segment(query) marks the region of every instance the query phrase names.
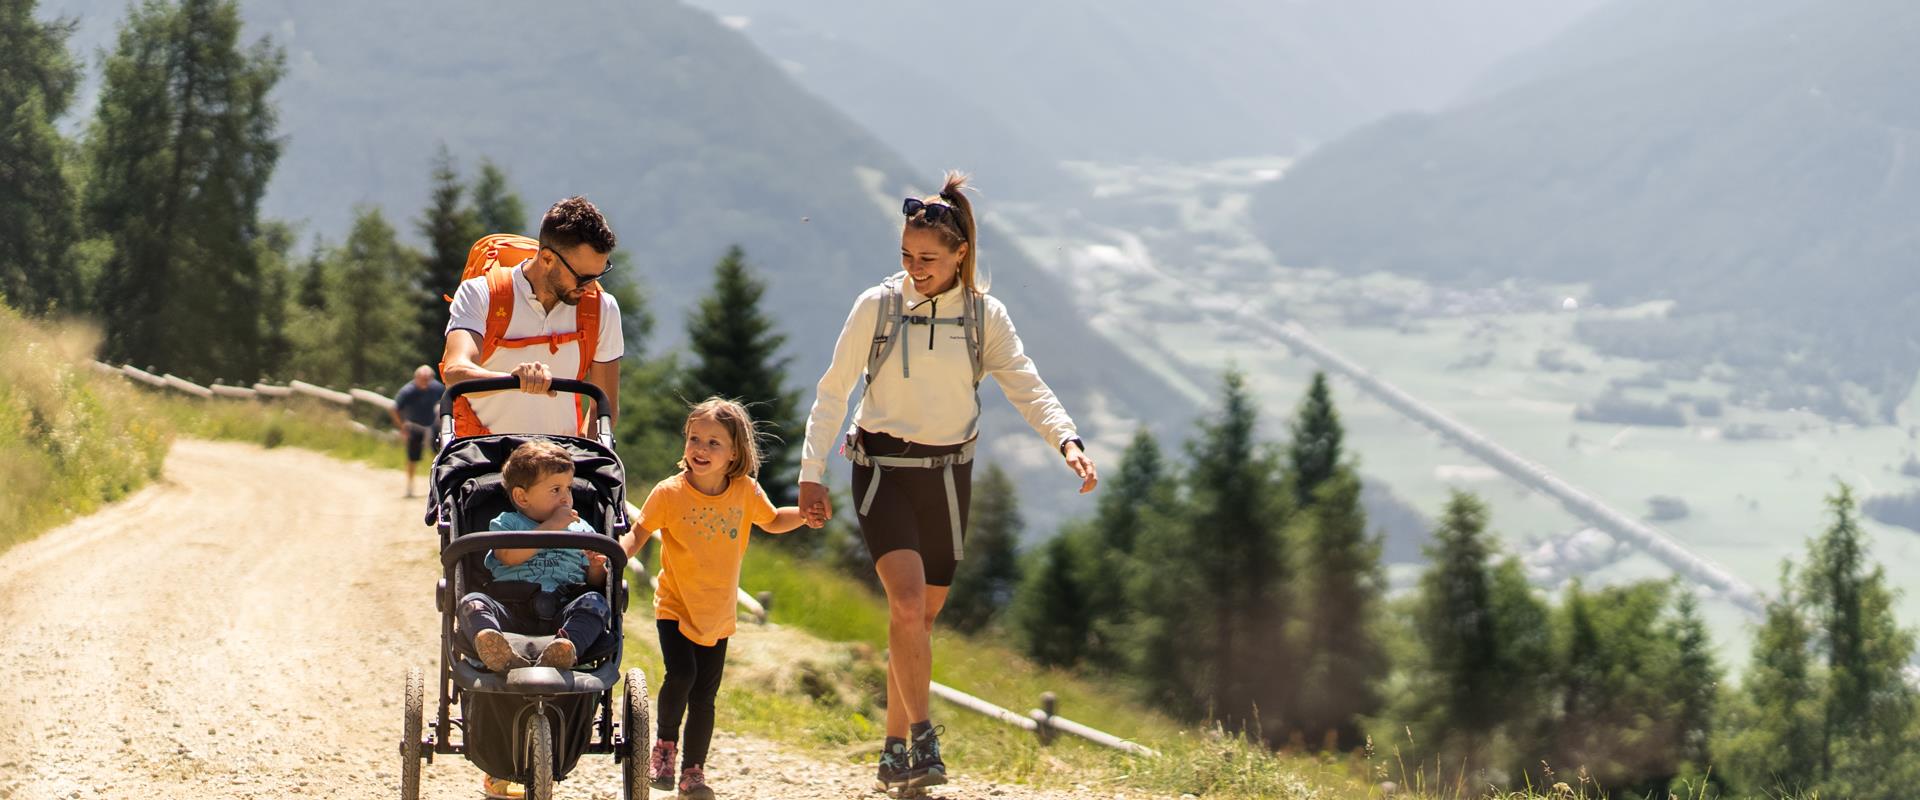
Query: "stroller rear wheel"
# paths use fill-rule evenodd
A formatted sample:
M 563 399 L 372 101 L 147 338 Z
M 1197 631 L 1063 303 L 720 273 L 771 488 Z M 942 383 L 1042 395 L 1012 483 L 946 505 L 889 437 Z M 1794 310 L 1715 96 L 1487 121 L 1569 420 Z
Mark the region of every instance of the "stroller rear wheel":
M 648 708 L 648 693 L 643 671 L 637 668 L 627 670 L 625 678 L 622 730 L 624 738 L 623 752 L 619 754 L 622 764 L 623 800 L 648 800 L 651 789 L 648 772 L 648 764 L 651 754 L 651 730 Z
M 415 666 L 406 672 L 405 682 L 403 732 L 400 749 L 402 759 L 401 782 L 401 800 L 418 800 L 420 789 L 423 744 L 422 735 L 424 700 L 424 677 L 421 669 Z
M 552 800 L 554 787 L 554 742 L 551 723 L 545 713 L 534 713 L 528 719 L 527 738 L 530 748 L 531 768 L 531 780 L 527 786 L 526 800 Z

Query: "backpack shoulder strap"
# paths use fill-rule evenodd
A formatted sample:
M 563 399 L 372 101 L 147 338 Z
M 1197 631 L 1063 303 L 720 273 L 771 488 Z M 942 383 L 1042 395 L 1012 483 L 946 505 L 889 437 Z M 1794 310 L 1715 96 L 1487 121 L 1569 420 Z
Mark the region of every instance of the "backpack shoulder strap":
M 484 332 L 482 337 L 478 362 L 482 364 L 489 360 L 505 337 L 512 319 L 515 304 L 512 266 L 490 268 L 486 273 L 489 297 L 489 303 Z
M 967 300 L 963 305 L 962 325 L 970 355 L 973 371 L 973 383 L 976 389 L 984 378 L 984 338 L 985 296 L 984 292 L 969 290 Z
M 582 293 L 581 299 L 576 308 L 576 321 L 580 358 L 578 379 L 586 380 L 596 355 L 602 307 L 601 298 L 602 290 L 596 282 Z
M 887 357 L 896 346 L 902 329 L 904 297 L 899 285 L 892 277 L 881 283 L 882 292 L 864 380 L 870 384 Z

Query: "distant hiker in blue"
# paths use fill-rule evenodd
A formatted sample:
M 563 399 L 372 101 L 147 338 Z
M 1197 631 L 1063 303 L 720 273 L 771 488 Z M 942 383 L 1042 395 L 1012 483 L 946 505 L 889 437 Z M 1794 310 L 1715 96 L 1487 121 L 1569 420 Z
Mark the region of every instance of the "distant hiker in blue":
M 406 497 L 413 498 L 415 476 L 426 443 L 433 437 L 436 419 L 436 409 L 444 392 L 444 386 L 434 378 L 433 367 L 422 365 L 417 368 L 411 381 L 403 386 L 393 398 L 394 406 L 390 411 L 397 433 L 405 442 L 407 461 L 407 476 Z

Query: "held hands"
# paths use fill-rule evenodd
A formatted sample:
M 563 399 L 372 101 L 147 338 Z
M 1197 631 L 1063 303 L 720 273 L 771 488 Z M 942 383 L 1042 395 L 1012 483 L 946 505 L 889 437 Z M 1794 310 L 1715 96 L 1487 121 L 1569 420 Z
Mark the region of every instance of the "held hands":
M 530 394 L 544 394 L 548 396 L 556 396 L 551 386 L 553 378 L 550 369 L 546 363 L 537 361 L 519 364 L 510 374 L 514 377 L 519 378 L 521 383 L 520 390 Z
M 1065 459 L 1068 466 L 1083 482 L 1079 492 L 1083 494 L 1089 493 L 1094 490 L 1098 483 L 1098 475 L 1093 461 L 1087 456 L 1078 443 L 1069 443 L 1066 449 Z
M 830 496 L 825 486 L 819 482 L 803 481 L 799 483 L 798 507 L 808 527 L 818 529 L 833 517 Z

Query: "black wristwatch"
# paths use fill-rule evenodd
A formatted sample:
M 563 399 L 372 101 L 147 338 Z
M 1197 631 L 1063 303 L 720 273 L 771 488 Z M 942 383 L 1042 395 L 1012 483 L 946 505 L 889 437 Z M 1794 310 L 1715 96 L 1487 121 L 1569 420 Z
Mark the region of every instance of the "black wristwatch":
M 1066 457 L 1066 448 L 1069 444 L 1078 445 L 1084 453 L 1085 445 L 1083 440 L 1076 436 L 1062 441 L 1059 447 L 1059 450 L 1063 458 Z

